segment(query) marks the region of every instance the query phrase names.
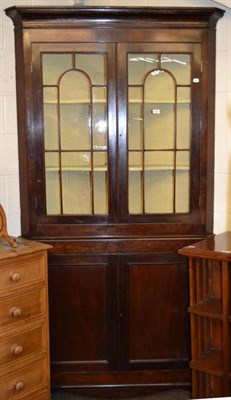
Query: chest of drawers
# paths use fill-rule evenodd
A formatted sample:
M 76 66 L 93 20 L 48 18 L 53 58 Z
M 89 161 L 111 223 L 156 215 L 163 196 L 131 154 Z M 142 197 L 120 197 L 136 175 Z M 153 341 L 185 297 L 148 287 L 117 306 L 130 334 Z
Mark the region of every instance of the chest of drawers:
M 39 243 L 22 239 L 18 239 L 18 248 L 14 248 L 4 241 L 0 241 L 0 400 L 50 400 L 49 344 L 48 327 L 48 301 L 47 278 L 47 251 L 51 246 Z

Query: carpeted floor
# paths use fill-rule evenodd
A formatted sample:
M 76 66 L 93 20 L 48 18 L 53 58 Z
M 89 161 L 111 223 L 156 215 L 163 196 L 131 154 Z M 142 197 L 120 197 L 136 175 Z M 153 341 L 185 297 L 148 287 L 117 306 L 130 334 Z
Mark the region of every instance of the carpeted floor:
M 190 399 L 190 394 L 188 391 L 182 390 L 173 390 L 171 391 L 167 391 L 158 393 L 158 394 L 135 398 L 127 399 L 119 399 L 122 400 L 186 400 Z M 108 399 L 100 399 L 85 397 L 81 397 L 76 395 L 59 393 L 53 393 L 51 399 L 54 400 L 110 400 Z

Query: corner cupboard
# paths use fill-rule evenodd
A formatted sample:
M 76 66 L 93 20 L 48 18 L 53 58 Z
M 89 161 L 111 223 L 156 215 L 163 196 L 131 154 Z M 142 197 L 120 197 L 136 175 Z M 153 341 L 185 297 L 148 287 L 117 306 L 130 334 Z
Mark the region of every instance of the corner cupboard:
M 213 226 L 214 71 L 215 65 L 215 30 L 217 21 L 224 13 L 218 8 L 81 7 L 10 7 L 5 11 L 15 24 L 21 201 L 22 217 L 22 234 L 28 238 L 44 241 L 53 246 L 49 253 L 50 330 L 51 338 L 51 383 L 54 390 L 60 389 L 89 395 L 114 396 L 129 396 L 149 393 L 171 388 L 190 388 L 189 357 L 190 332 L 187 313 L 188 297 L 188 268 L 186 259 L 177 253 L 178 249 L 212 234 Z

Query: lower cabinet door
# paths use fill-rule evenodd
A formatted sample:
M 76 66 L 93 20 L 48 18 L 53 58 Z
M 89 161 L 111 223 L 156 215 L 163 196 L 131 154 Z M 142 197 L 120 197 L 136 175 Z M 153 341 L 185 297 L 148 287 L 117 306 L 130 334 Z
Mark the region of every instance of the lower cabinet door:
M 50 321 L 51 365 L 53 371 L 65 370 L 72 371 L 105 371 L 117 367 L 118 359 L 118 350 L 116 347 L 118 330 L 116 325 L 117 323 L 117 275 L 116 263 L 114 257 L 106 256 L 85 256 L 80 255 L 76 256 L 69 255 L 67 256 L 53 256 L 50 261 L 49 266 L 49 287 Z
M 82 390 L 86 388 L 104 388 L 104 397 L 110 396 L 105 390 L 110 387 L 125 388 L 137 387 L 150 388 L 154 385 L 160 390 L 166 385 L 188 387 L 190 379 L 188 364 L 189 358 L 189 324 L 187 312 L 188 298 L 188 275 L 186 262 L 180 255 L 173 253 L 98 255 L 51 255 L 49 265 L 50 340 L 51 346 L 51 383 L 53 388 L 70 387 Z
M 189 357 L 189 324 L 187 311 L 188 299 L 188 273 L 186 261 L 174 253 L 162 254 L 152 255 L 135 255 L 125 256 L 120 263 L 120 288 L 121 344 L 123 364 L 123 369 L 128 370 L 141 369 L 183 369 L 188 367 Z

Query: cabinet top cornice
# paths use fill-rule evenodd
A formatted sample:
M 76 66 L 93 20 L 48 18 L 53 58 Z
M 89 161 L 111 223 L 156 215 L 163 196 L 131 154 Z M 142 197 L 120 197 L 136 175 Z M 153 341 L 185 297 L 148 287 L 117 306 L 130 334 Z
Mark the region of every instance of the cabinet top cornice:
M 182 26 L 182 23 L 189 26 L 196 25 L 200 27 L 207 26 L 214 27 L 218 19 L 221 18 L 225 11 L 219 8 L 195 7 L 134 7 L 98 7 L 85 6 L 75 7 L 70 6 L 66 7 L 53 6 L 49 7 L 45 6 L 39 7 L 17 6 L 13 6 L 5 9 L 6 14 L 12 19 L 15 25 L 22 24 L 39 23 L 44 24 L 55 23 L 59 25 L 64 23 L 69 25 L 75 22 L 82 21 L 92 21 L 102 23 L 109 25 L 116 22 L 130 21 L 134 23 L 134 20 L 138 20 L 142 24 L 149 22 L 156 24 L 156 26 L 169 24 L 171 28 L 174 23 L 178 26 Z

